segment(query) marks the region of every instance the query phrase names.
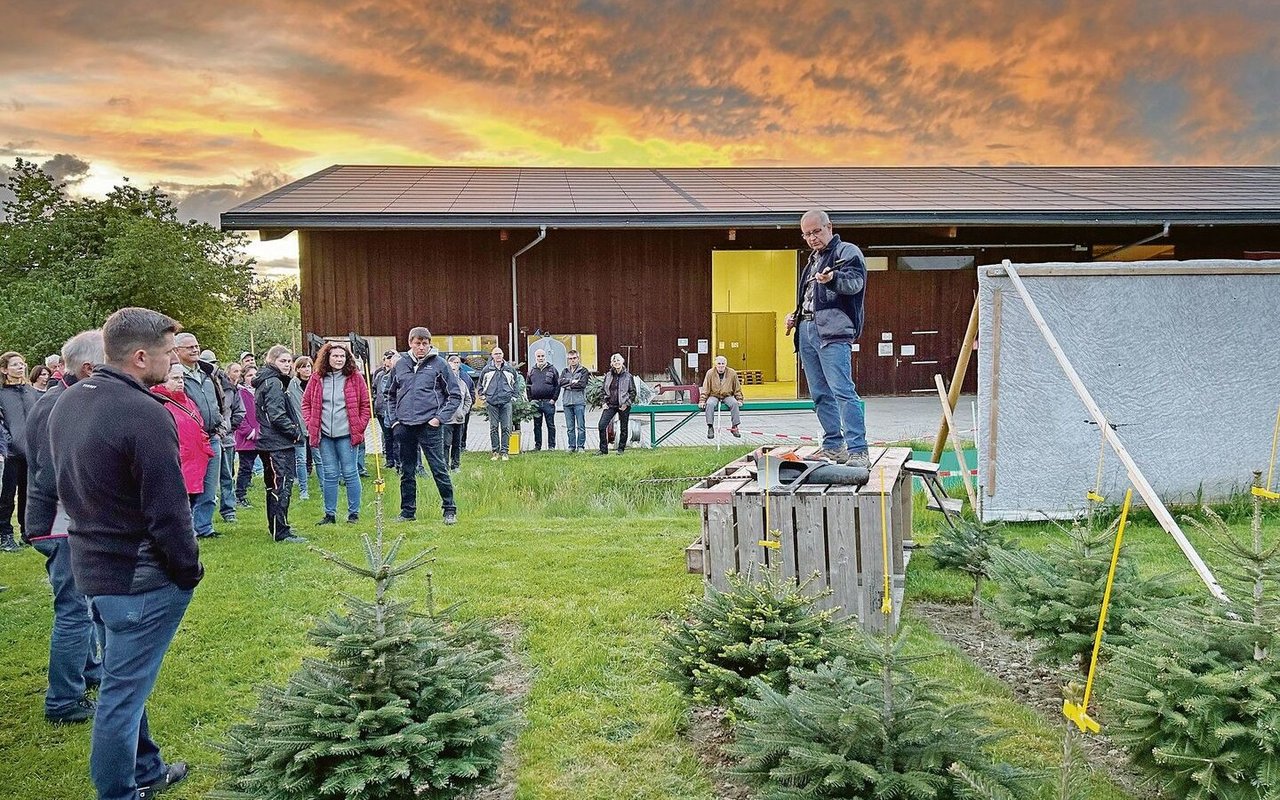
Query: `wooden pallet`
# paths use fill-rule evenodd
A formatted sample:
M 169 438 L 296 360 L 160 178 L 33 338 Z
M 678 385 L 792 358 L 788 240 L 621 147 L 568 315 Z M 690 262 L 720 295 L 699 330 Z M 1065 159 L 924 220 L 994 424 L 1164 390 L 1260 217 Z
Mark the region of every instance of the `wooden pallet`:
M 738 373 L 739 380 L 744 385 L 761 385 L 764 383 L 762 370 L 740 370 Z
M 684 506 L 702 508 L 702 537 L 685 550 L 688 570 L 703 574 L 710 586 L 725 590 L 730 573 L 758 576 L 767 568 L 798 584 L 807 582 L 806 590 L 815 594 L 831 591 L 819 600 L 819 608 L 836 608 L 838 617 L 855 616 L 863 626 L 874 631 L 896 626 L 902 599 L 911 530 L 912 476 L 901 468 L 912 455 L 907 448 L 872 448 L 871 482 L 865 487 L 817 485 L 799 487 L 793 494 L 769 492 L 768 498 L 757 482 L 753 454 L 730 463 L 683 494 Z M 884 594 L 884 542 L 888 538 L 891 608 L 887 615 L 881 611 Z M 778 455 L 794 450 L 802 459 L 814 449 L 777 446 L 757 449 Z M 767 538 L 779 541 L 777 549 L 759 544 Z M 887 537 L 883 535 L 882 518 L 888 523 Z

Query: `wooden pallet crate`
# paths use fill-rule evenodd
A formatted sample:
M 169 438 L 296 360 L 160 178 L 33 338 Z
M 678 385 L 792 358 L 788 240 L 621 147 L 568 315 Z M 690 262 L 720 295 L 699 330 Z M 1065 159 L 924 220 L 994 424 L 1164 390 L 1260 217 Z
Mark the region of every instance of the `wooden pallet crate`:
M 838 618 L 853 615 L 870 631 L 896 627 L 902 600 L 911 533 L 911 476 L 901 467 L 912 456 L 909 448 L 872 448 L 871 482 L 864 487 L 818 485 L 802 486 L 793 493 L 764 492 L 756 480 L 754 461 L 750 455 L 731 463 L 683 494 L 684 505 L 702 510 L 702 536 L 685 551 L 688 569 L 703 574 L 709 585 L 724 590 L 732 573 L 758 577 L 766 568 L 797 584 L 808 582 L 806 591 L 816 594 L 831 591 L 819 600 L 819 608 L 836 609 Z M 886 541 L 888 545 L 891 609 L 887 615 L 883 611 Z M 779 454 L 794 450 L 790 446 L 759 449 Z M 777 549 L 760 544 L 767 539 L 779 542 Z M 812 447 L 795 450 L 801 458 L 812 452 Z

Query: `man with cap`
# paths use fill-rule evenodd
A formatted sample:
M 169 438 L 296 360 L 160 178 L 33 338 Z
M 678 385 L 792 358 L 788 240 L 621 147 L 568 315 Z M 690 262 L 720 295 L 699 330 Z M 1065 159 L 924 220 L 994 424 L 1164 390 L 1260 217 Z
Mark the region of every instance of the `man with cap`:
M 234 483 L 234 464 L 236 456 L 234 445 L 234 431 L 239 427 L 245 416 L 245 409 L 240 394 L 226 371 L 219 366 L 214 351 L 205 348 L 200 355 L 200 361 L 213 367 L 213 373 L 222 391 L 222 402 L 221 409 L 227 429 L 221 438 L 221 450 L 219 470 L 219 490 L 218 511 L 223 520 L 227 522 L 235 522 L 237 502 Z
M 204 431 L 209 437 L 213 452 L 206 470 L 202 491 L 192 502 L 192 514 L 195 533 L 198 538 L 211 538 L 218 535 L 213 528 L 213 518 L 221 476 L 221 462 L 222 437 L 229 429 L 229 415 L 224 415 L 225 401 L 221 383 L 216 377 L 214 364 L 199 358 L 201 349 L 196 336 L 188 332 L 181 332 L 175 338 L 176 351 L 184 372 L 184 390 L 199 410 Z
M 399 467 L 398 444 L 392 430 L 394 420 L 393 411 L 387 396 L 395 366 L 400 356 L 394 349 L 388 349 L 382 355 L 382 363 L 370 378 L 373 389 L 373 410 L 381 431 L 386 466 L 391 470 Z

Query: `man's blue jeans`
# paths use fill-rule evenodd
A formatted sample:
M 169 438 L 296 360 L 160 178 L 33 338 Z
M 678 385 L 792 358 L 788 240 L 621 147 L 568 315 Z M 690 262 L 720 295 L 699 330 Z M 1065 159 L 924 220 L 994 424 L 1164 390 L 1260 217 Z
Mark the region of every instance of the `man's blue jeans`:
M 155 685 L 163 659 L 194 593 L 169 584 L 151 591 L 134 595 L 100 595 L 89 598 L 91 606 L 103 621 L 106 631 L 103 679 L 99 693 L 91 740 L 90 774 L 100 800 L 136 800 L 137 787 L 151 785 L 167 775 L 167 767 L 150 735 L 144 704 Z
M 544 421 L 547 429 L 547 448 L 554 451 L 556 444 L 555 409 L 555 400 L 535 400 L 534 403 L 538 412 L 533 420 L 535 449 L 541 449 L 543 442 L 542 426 Z
M 104 631 L 95 631 L 88 600 L 75 586 L 70 563 L 70 546 L 66 537 L 34 540 L 33 547 L 46 557 L 46 569 L 53 595 L 53 624 L 50 641 L 48 676 L 49 684 L 43 712 L 50 717 L 57 718 L 71 713 L 85 694 L 87 681 L 101 681 L 103 670 L 98 648 Z
M 427 423 L 408 425 L 402 423 L 396 426 L 401 456 L 401 516 L 412 519 L 416 514 L 418 456 L 420 451 L 425 454 L 429 468 L 441 498 L 442 509 L 445 514 L 456 511 L 453 488 L 445 458 L 443 440 L 444 426 L 433 427 Z
M 827 450 L 838 450 L 845 446 L 851 453 L 866 452 L 868 448 L 865 431 L 865 419 L 861 400 L 857 394 L 852 377 L 852 353 L 850 342 L 834 342 L 823 346 L 818 336 L 816 323 L 805 319 L 800 324 L 799 333 L 800 357 L 816 412 L 823 431 L 822 447 Z
M 513 402 L 508 402 L 504 404 L 487 404 L 486 411 L 489 419 L 491 439 L 491 451 L 495 454 L 508 454 L 512 423 Z M 404 451 L 401 447 L 402 462 Z
M 235 516 L 236 508 L 236 502 L 234 478 L 234 467 L 236 459 L 236 452 L 233 445 L 222 442 L 222 448 L 220 458 L 220 484 L 219 513 L 225 519 Z
M 299 488 L 301 497 L 305 499 L 309 497 L 309 488 L 307 466 L 307 453 L 308 445 L 305 441 L 294 446 L 295 462 L 295 479 Z
M 336 516 L 339 478 L 343 478 L 345 482 L 348 515 L 358 513 L 361 505 L 362 486 L 358 473 L 357 451 L 351 444 L 350 436 L 335 438 L 322 435 L 320 441 L 321 488 L 325 515 Z
M 564 414 L 566 423 L 568 446 L 570 450 L 583 450 L 585 446 L 585 404 L 580 404 L 564 405 Z
M 194 531 L 197 536 L 206 536 L 213 532 L 213 517 L 217 502 L 217 493 L 220 484 L 221 468 L 221 439 L 215 435 L 210 442 L 213 453 L 206 468 L 202 491 L 192 503 L 192 511 Z

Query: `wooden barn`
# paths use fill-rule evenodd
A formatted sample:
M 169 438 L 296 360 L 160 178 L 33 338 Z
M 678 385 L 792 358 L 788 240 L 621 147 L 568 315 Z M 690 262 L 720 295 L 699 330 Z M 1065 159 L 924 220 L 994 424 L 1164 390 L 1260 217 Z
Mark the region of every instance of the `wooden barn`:
M 612 352 L 622 352 L 641 375 L 664 374 L 675 365 L 700 376 L 717 354 L 782 397 L 805 393 L 782 321 L 793 305 L 796 274 L 807 253 L 799 234 L 799 216 L 809 208 L 825 208 L 841 237 L 862 247 L 870 265 L 865 329 L 855 354 L 855 380 L 863 395 L 933 392 L 932 374 L 949 371 L 963 339 L 977 285 L 975 267 L 1008 258 L 1013 262 L 1275 257 L 1280 243 L 1280 167 L 980 167 L 528 168 L 337 165 L 299 180 L 221 214 L 224 230 L 255 230 L 270 240 L 298 230 L 303 327 L 318 334 L 395 337 L 403 348 L 409 327 L 423 323 L 439 335 L 495 337 L 521 360 L 532 333 L 595 335 L 602 368 Z M 972 368 L 965 389 L 975 388 Z

